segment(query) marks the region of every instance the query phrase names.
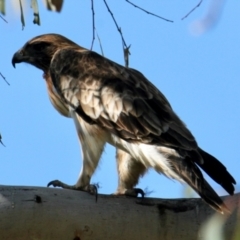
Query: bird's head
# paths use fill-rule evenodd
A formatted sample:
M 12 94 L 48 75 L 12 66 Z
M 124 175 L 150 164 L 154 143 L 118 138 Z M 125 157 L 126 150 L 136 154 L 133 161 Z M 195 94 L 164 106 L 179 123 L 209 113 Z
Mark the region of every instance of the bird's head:
M 62 49 L 66 47 L 72 47 L 79 46 L 75 43 L 68 39 L 60 35 L 56 34 L 46 34 L 35 37 L 27 42 L 24 46 L 13 55 L 12 62 L 12 64 L 15 68 L 15 64 L 23 62 L 28 63 L 42 70 L 46 73 L 48 71 L 50 64 L 51 60 L 53 56 L 57 50 Z

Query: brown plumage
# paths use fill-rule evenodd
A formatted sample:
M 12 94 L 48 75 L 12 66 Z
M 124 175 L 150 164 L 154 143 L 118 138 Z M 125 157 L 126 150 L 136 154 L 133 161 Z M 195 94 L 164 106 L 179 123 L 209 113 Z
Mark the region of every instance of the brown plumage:
M 94 52 L 84 49 L 61 35 L 53 34 L 46 34 L 34 38 L 26 43 L 13 57 L 13 64 L 21 62 L 27 62 L 43 70 L 51 101 L 57 110 L 65 116 L 69 116 L 74 119 L 82 147 L 83 153 L 83 167 L 78 182 L 72 187 L 57 181 L 50 182 L 55 186 L 59 186 L 76 189 L 89 190 L 90 179 L 97 165 L 105 143 L 108 142 L 118 148 L 118 161 L 119 181 L 118 194 L 129 193 L 139 193 L 132 188 L 137 184 L 140 176 L 144 174 L 147 169 L 151 167 L 171 178 L 188 183 L 210 206 L 221 212 L 226 211 L 226 207 L 219 197 L 203 177 L 199 167 L 223 187 L 229 194 L 233 194 L 235 181 L 225 168 L 217 159 L 200 149 L 192 134 L 174 112 L 164 95 L 139 72 L 133 69 L 126 68 L 105 58 Z

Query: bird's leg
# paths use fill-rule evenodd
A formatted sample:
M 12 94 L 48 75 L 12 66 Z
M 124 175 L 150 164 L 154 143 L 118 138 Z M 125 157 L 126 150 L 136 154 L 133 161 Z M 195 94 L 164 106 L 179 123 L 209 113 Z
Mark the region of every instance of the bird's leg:
M 106 132 L 94 125 L 90 125 L 83 121 L 76 113 L 72 113 L 72 117 L 74 120 L 76 127 L 82 150 L 83 167 L 80 172 L 79 177 L 75 185 L 68 185 L 58 180 L 56 180 L 49 182 L 48 186 L 60 187 L 68 189 L 83 191 L 89 192 L 89 193 L 97 195 L 97 185 L 90 184 L 91 177 L 93 174 L 97 166 L 106 142 Z
M 143 198 L 144 196 L 144 192 L 142 189 L 133 187 L 137 184 L 140 177 L 143 176 L 146 171 L 146 168 L 141 162 L 137 161 L 133 158 L 127 153 L 117 148 L 117 152 L 116 157 L 117 157 L 118 173 L 119 179 L 118 188 L 114 195 L 124 195 L 129 196 L 136 197 L 140 194 Z
M 95 148 L 95 152 L 91 151 L 91 149 L 94 150 L 94 147 L 92 148 L 88 148 L 82 144 L 83 166 L 80 172 L 79 177 L 76 184 L 72 185 L 69 185 L 62 182 L 58 180 L 54 180 L 50 182 L 49 182 L 47 186 L 60 187 L 62 188 L 88 192 L 95 195 L 97 194 L 97 185 L 91 184 L 90 183 L 91 177 L 95 170 L 99 160 L 104 147 L 104 144 L 102 144 L 98 142 L 98 146 L 102 145 L 101 146 L 101 148 Z M 94 141 L 92 138 L 92 142 L 93 146 L 95 146 Z

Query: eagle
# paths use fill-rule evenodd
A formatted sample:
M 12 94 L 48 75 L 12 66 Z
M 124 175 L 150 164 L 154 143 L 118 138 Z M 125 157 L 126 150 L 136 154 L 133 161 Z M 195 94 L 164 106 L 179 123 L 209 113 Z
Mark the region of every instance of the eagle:
M 82 151 L 83 162 L 79 177 L 75 185 L 69 185 L 57 180 L 51 181 L 48 186 L 60 187 L 70 189 L 86 191 L 93 193 L 97 190 L 95 186 L 90 184 L 91 178 L 97 166 L 106 142 L 116 147 L 119 183 L 115 194 L 136 196 L 140 193 L 144 194 L 142 190 L 135 187 L 140 177 L 151 167 L 167 177 L 187 184 L 195 190 L 204 201 L 217 211 L 223 213 L 229 211 L 222 200 L 205 179 L 200 169 L 206 172 L 210 177 L 224 188 L 230 195 L 234 195 L 234 188 L 235 180 L 220 161 L 199 147 L 194 137 L 185 125 L 175 113 L 165 96 L 140 72 L 134 69 L 122 66 L 102 56 L 95 52 L 82 47 L 62 35 L 56 34 L 45 34 L 33 38 L 25 43 L 23 47 L 13 55 L 12 64 L 24 62 L 32 65 L 43 71 L 43 76 L 46 81 L 49 96 L 53 105 L 61 114 L 74 120 Z

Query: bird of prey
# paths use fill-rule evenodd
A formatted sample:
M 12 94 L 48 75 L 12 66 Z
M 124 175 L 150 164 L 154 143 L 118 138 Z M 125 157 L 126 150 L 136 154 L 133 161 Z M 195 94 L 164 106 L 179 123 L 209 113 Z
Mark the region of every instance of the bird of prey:
M 14 55 L 12 59 L 13 67 L 17 63 L 26 62 L 42 70 L 46 81 L 51 102 L 59 112 L 66 116 L 73 118 L 81 144 L 83 155 L 83 165 L 76 185 L 70 186 L 58 180 L 51 181 L 49 185 L 85 191 L 94 191 L 93 185 L 90 184 L 91 177 L 97 167 L 104 145 L 108 142 L 117 148 L 117 156 L 119 180 L 119 184 L 116 194 L 136 194 L 141 191 L 134 188 L 140 178 L 149 168 L 153 168 L 158 172 L 168 177 L 188 184 L 214 209 L 222 213 L 226 212 L 227 208 L 221 199 L 204 178 L 200 169 L 204 170 L 208 175 L 225 189 L 229 194 L 233 195 L 235 180 L 222 163 L 199 147 L 194 137 L 173 110 L 165 96 L 140 72 L 134 69 L 124 67 L 94 52 L 81 47 L 65 37 L 57 34 L 43 34 L 30 40 L 18 51 Z

